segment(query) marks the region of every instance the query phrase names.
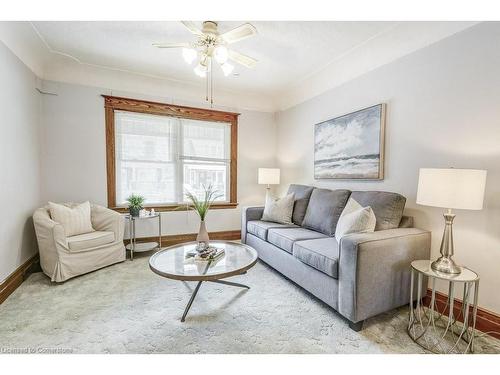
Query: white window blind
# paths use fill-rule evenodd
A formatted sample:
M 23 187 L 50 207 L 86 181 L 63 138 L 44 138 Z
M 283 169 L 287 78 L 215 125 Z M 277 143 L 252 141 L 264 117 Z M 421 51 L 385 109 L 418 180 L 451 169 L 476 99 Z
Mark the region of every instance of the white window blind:
M 203 187 L 211 185 L 223 196 L 218 201 L 229 202 L 229 189 L 231 124 L 227 123 L 193 120 L 179 118 L 122 111 L 115 111 L 115 135 L 116 197 L 118 205 L 125 205 L 127 197 L 132 193 L 144 195 L 147 205 L 175 204 L 185 202 L 185 194 L 188 190 L 201 198 L 203 194 Z

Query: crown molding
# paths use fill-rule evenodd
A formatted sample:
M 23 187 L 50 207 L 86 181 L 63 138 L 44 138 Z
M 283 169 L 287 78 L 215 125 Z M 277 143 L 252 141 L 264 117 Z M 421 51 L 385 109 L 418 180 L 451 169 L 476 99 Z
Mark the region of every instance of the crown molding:
M 112 91 L 133 93 L 166 98 L 171 103 L 187 102 L 196 103 L 204 107 L 210 106 L 205 101 L 205 85 L 198 83 L 179 81 L 157 76 L 114 69 L 81 63 L 65 56 L 53 55 L 50 63 L 44 68 L 43 80 L 105 88 Z M 275 112 L 276 105 L 272 96 L 265 95 L 258 93 L 229 91 L 224 89 L 216 89 L 214 93 L 214 101 L 217 108 L 223 107 L 238 111 L 243 110 L 266 112 Z
M 2 21 L 0 24 L 0 40 L 39 78 L 42 78 L 45 64 L 50 58 L 50 53 L 40 40 L 38 36 L 34 31 L 29 22 L 13 21 Z
M 250 92 L 246 90 L 234 90 L 220 89 L 215 91 L 216 107 L 265 112 L 276 112 L 286 110 L 380 67 L 477 24 L 479 22 L 399 22 L 357 46 L 340 57 L 301 79 L 293 85 L 277 92 Z M 202 82 L 176 80 L 170 77 L 162 77 L 149 74 L 104 66 L 89 64 L 69 55 L 53 50 L 30 22 L 0 22 L 0 40 L 41 79 L 104 88 L 113 91 L 119 91 L 170 98 L 172 103 L 183 101 L 194 103 L 204 103 L 205 88 Z

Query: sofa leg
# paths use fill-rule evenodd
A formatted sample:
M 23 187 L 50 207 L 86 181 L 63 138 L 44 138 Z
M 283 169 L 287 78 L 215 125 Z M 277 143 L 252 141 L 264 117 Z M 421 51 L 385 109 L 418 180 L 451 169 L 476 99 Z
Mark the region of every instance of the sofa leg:
M 349 322 L 349 329 L 350 327 L 353 331 L 358 332 L 362 330 L 363 326 L 364 320 L 360 321 L 355 323 L 350 321 Z

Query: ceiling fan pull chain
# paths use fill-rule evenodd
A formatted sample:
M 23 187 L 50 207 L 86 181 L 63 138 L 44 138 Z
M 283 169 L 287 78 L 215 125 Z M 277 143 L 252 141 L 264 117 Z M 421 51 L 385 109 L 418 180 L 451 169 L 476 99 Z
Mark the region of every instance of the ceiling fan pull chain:
M 211 79 L 210 87 L 211 93 L 210 91 L 211 103 L 211 108 L 213 108 L 213 76 L 212 63 L 212 59 L 210 59 L 210 81 Z
M 208 103 L 209 99 L 208 97 L 209 93 L 209 76 L 207 76 L 211 73 L 209 72 L 207 72 L 206 79 L 206 100 Z

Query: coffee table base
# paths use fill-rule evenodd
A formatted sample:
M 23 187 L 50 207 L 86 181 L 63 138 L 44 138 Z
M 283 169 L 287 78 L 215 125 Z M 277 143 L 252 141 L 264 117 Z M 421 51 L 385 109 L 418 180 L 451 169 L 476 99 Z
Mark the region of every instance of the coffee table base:
M 205 281 L 199 281 L 196 286 L 185 309 L 180 322 L 184 322 L 187 315 L 198 292 L 201 286 L 201 284 Z M 246 285 L 238 283 L 222 280 L 208 280 L 205 282 L 211 282 L 225 285 L 250 289 L 250 287 Z

